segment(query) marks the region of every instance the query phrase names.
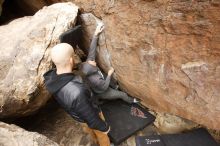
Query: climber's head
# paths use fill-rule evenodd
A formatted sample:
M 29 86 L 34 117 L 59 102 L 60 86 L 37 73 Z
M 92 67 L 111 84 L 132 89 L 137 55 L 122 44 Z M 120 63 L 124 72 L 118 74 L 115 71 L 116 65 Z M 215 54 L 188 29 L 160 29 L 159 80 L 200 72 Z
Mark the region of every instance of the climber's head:
M 73 49 L 72 46 L 66 43 L 61 43 L 59 44 L 58 44 L 51 49 L 51 58 L 53 62 L 56 66 L 57 70 L 72 70 L 72 68 L 73 68 L 75 64 L 74 57 L 73 57 L 75 54 Z

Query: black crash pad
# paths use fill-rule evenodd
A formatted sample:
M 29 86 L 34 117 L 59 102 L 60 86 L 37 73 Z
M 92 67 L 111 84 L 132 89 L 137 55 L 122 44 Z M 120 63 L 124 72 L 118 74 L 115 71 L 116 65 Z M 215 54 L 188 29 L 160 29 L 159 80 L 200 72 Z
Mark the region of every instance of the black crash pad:
M 214 139 L 208 132 L 208 131 L 202 128 L 198 128 L 200 129 L 192 130 L 192 131 L 180 134 L 170 134 L 164 135 L 158 136 L 160 135 L 148 136 L 140 136 L 136 137 L 136 146 L 148 146 L 146 145 L 152 146 L 219 146 L 219 145 Z M 148 142 L 151 141 L 150 143 Z M 158 142 L 159 140 L 160 142 Z M 160 143 L 160 145 L 158 144 Z M 159 145 L 156 145 L 157 144 Z
M 109 132 L 109 136 L 111 140 L 114 144 L 119 144 L 138 131 L 144 128 L 155 120 L 155 117 L 148 112 L 148 111 L 137 104 L 129 104 L 121 100 L 110 100 L 112 101 L 108 101 L 101 105 L 101 108 L 107 123 L 111 126 L 111 131 Z
M 73 48 L 77 48 L 76 47 L 78 44 L 79 48 L 84 49 L 83 42 L 83 34 L 82 27 L 81 25 L 77 25 L 79 26 L 74 26 L 76 27 L 72 28 L 61 34 L 59 38 L 61 43 L 66 43 L 70 44 Z

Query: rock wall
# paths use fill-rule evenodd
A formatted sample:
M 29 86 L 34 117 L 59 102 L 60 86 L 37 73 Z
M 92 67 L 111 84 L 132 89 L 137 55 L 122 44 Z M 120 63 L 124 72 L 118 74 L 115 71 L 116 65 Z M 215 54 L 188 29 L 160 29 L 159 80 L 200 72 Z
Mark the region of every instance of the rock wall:
M 52 64 L 49 56 L 49 52 L 52 47 L 59 42 L 59 36 L 61 33 L 74 26 L 76 22 L 76 17 L 78 13 L 78 7 L 71 3 L 67 3 L 63 4 L 55 4 L 51 6 L 46 7 L 35 14 L 34 16 L 17 19 L 13 21 L 6 25 L 0 26 L 0 63 L 0 118 L 20 116 L 24 116 L 35 112 L 46 103 L 50 96 L 46 90 L 43 83 L 43 74 L 52 67 Z
M 102 44 L 100 50 L 108 50 L 99 52 L 99 64 L 106 72 L 109 65 L 105 60 L 108 58 L 110 63 L 115 69 L 116 75 L 122 88 L 131 95 L 142 99 L 146 105 L 155 110 L 164 112 L 168 112 L 197 122 L 210 128 L 216 129 L 220 130 L 220 49 L 220 17 L 219 13 L 220 9 L 220 2 L 215 0 L 209 1 L 197 1 L 161 0 L 115 1 L 113 0 L 109 1 L 105 0 L 101 1 L 96 0 L 92 1 L 84 0 L 73 0 L 71 1 L 83 8 L 85 12 L 91 12 L 103 20 L 106 26 L 104 42 L 99 42 Z

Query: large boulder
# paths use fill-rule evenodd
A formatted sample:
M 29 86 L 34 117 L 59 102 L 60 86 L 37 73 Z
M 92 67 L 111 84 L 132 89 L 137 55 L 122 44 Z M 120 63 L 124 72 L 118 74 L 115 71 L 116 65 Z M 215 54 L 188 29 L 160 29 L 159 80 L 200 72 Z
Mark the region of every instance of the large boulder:
M 159 0 L 149 1 L 125 1 L 100 1 L 90 2 L 86 0 L 75 0 L 75 2 L 86 11 L 91 12 L 100 18 L 105 24 L 106 28 L 101 39 L 98 57 L 99 65 L 106 71 L 111 64 L 114 67 L 117 78 L 122 88 L 131 95 L 142 99 L 147 106 L 157 111 L 168 112 L 185 118 L 214 129 L 220 130 L 220 57 L 219 53 L 220 47 L 220 15 L 217 14 L 220 10 L 220 1 L 163 1 Z M 90 26 L 90 34 L 93 33 L 95 24 L 97 20 L 90 16 L 85 16 L 85 26 Z
M 68 29 L 74 26 L 76 22 L 76 18 L 78 13 L 78 7 L 71 3 L 63 3 L 59 4 L 55 4 L 48 7 L 45 7 L 33 16 L 17 19 L 4 26 L 0 26 L 0 63 L 0 118 L 22 116 L 30 114 L 34 112 L 44 105 L 50 97 L 44 86 L 43 81 L 43 74 L 52 67 L 52 63 L 49 56 L 49 52 L 51 48 L 59 42 L 59 35 Z
M 15 125 L 11 124 L 11 125 L 1 122 L 0 123 L 0 145 L 3 146 L 58 146 L 58 144 L 52 141 L 46 137 L 42 135 L 35 132 L 30 132 L 23 129 Z

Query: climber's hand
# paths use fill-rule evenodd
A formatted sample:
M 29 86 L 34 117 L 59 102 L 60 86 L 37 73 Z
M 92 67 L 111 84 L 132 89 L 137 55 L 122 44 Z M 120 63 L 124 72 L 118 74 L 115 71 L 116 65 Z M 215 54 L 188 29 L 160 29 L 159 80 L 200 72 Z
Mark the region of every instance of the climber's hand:
M 113 74 L 114 70 L 114 69 L 115 68 L 111 67 L 108 72 L 108 76 L 111 76 Z
M 104 24 L 101 22 L 99 22 L 96 28 L 94 35 L 97 36 L 104 30 Z

